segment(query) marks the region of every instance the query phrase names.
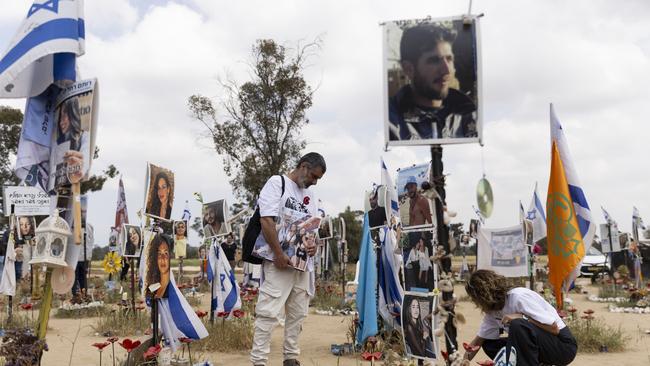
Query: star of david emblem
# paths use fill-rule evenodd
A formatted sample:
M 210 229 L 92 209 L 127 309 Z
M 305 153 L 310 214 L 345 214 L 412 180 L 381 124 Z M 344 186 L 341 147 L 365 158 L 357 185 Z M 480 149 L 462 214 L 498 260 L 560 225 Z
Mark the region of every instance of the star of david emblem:
M 534 220 L 536 217 L 535 210 L 531 210 L 533 211 L 528 211 L 527 213 L 527 217 L 525 217 L 529 220 Z
M 40 10 L 48 10 L 53 12 L 58 15 L 59 0 L 49 0 L 41 4 L 38 4 L 34 3 L 30 8 L 28 12 L 27 18 L 28 18 Z

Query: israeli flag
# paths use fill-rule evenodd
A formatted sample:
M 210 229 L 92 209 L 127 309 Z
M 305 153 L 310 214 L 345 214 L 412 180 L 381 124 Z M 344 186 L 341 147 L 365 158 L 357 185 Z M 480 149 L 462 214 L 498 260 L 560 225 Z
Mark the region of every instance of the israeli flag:
M 400 283 L 399 276 L 399 271 L 402 265 L 402 256 L 396 253 L 397 249 L 395 231 L 385 227 L 379 231 L 382 244 L 381 259 L 379 263 L 378 279 L 379 283 L 379 297 L 378 312 L 383 319 L 385 324 L 394 329 L 400 327 L 401 321 L 400 317 L 404 291 Z
M 189 207 L 189 203 L 186 199 L 185 206 L 182 216 L 182 220 L 187 221 L 189 225 L 189 222 L 191 217 L 191 213 Z
M 19 98 L 36 96 L 40 94 L 51 84 L 56 80 L 76 80 L 75 69 L 75 58 L 84 54 L 85 50 L 85 27 L 83 15 L 83 0 L 35 0 L 29 9 L 26 17 L 5 52 L 0 58 L 0 98 Z
M 400 219 L 399 210 L 398 199 L 398 195 L 389 173 L 385 163 L 382 157 L 381 162 L 381 184 L 385 186 L 387 190 L 388 196 L 390 203 L 391 216 L 398 220 Z M 388 218 L 389 222 L 390 224 L 390 218 Z
M 218 313 L 229 313 L 229 318 L 232 318 L 232 312 L 241 308 L 240 290 L 235 278 L 234 272 L 231 268 L 229 263 L 223 250 L 215 238 L 212 242 L 208 257 L 208 271 L 207 276 L 212 285 L 211 311 Z
M 603 213 L 603 215 L 607 223 L 611 225 L 615 225 L 617 224 L 616 222 L 606 210 L 601 205 L 601 209 Z
M 542 239 L 546 237 L 546 231 L 547 233 L 545 210 L 537 193 L 537 183 L 536 183 L 532 199 L 527 212 L 526 213 L 526 219 L 532 221 L 533 225 L 533 242 L 537 242 Z
M 167 291 L 169 293 L 167 298 L 158 299 L 159 311 L 161 322 L 161 328 L 165 338 L 174 352 L 179 348 L 180 344 L 179 339 L 184 337 L 196 340 L 203 339 L 209 335 L 205 326 L 192 308 L 176 285 L 172 270 L 170 272 L 170 280 Z
M 646 226 L 643 221 L 641 217 L 638 209 L 634 206 L 633 207 L 633 222 L 635 225 L 643 230 L 647 230 Z

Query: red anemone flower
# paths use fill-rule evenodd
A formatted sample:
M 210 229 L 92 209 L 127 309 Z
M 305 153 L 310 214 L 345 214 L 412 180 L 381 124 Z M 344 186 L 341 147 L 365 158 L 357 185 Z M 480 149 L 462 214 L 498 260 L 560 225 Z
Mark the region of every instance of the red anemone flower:
M 476 345 L 472 345 L 465 342 L 463 342 L 463 346 L 465 350 L 465 351 L 470 352 L 475 352 L 479 350 L 480 348 L 480 346 Z
M 231 313 L 227 312 L 218 312 L 217 315 L 218 318 L 224 318 L 229 317 L 227 316 Z
M 129 353 L 139 346 L 141 343 L 141 341 L 137 340 L 134 341 L 128 338 L 126 338 L 120 343 L 119 344 Z
M 245 312 L 239 309 L 233 311 L 233 316 L 236 318 L 242 318 L 245 314 Z
M 595 311 L 591 309 L 586 309 L 588 310 L 583 311 L 584 313 L 589 315 L 594 313 Z
M 185 337 L 181 337 L 180 339 L 179 337 L 179 341 L 182 343 L 190 343 L 194 340 L 193 339 Z
M 154 346 L 152 346 L 147 349 L 148 350 L 144 352 L 143 356 L 145 360 L 150 360 L 155 359 L 160 352 L 162 348 L 159 343 Z
M 480 365 L 483 366 L 493 366 L 495 365 L 494 361 L 490 360 L 483 360 L 485 361 L 480 361 L 476 363 Z
M 198 317 L 201 318 L 205 317 L 208 313 L 204 311 L 200 310 L 196 310 L 196 312 L 195 312 Z
M 382 353 L 380 352 L 373 352 L 375 353 L 367 352 L 363 352 L 361 355 L 362 358 L 367 361 L 373 360 L 377 360 L 381 359 L 382 355 Z
M 117 337 L 110 337 L 105 341 L 112 343 L 113 343 L 119 340 L 119 338 Z
M 33 304 L 31 303 L 22 303 L 24 304 L 20 304 L 20 307 L 24 310 L 29 310 L 33 309 Z
M 111 343 L 106 341 L 106 342 L 97 343 L 93 343 L 92 346 L 96 347 L 99 351 L 101 351 L 107 346 L 111 344 Z

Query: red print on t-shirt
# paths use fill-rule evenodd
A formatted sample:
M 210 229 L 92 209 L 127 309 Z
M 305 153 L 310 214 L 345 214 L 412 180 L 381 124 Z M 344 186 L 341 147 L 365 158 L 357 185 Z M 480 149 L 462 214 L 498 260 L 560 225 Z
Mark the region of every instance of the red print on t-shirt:
M 310 197 L 309 196 L 305 196 L 303 199 L 303 204 L 308 205 L 309 205 L 310 199 Z

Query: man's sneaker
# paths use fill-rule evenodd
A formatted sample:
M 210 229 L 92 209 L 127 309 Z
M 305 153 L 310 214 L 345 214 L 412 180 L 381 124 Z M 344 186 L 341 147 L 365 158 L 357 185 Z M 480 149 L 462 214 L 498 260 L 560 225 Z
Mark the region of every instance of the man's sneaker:
M 300 362 L 298 360 L 294 359 L 290 359 L 288 360 L 284 360 L 283 365 L 284 366 L 300 366 Z

